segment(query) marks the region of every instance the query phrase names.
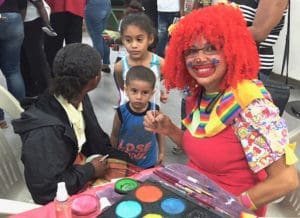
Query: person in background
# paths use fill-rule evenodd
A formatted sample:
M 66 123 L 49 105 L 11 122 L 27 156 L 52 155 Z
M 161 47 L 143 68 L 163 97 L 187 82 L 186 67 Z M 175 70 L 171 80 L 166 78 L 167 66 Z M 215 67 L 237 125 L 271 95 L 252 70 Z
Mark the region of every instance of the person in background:
M 259 58 L 255 42 L 238 7 L 226 4 L 218 4 L 193 11 L 179 21 L 172 35 L 166 54 L 165 64 L 162 70 L 167 89 L 175 88 L 183 90 L 186 85 L 190 87 L 193 99 L 189 104 L 193 108 L 186 118 L 182 121 L 187 128 L 184 132 L 174 124 L 167 115 L 157 111 L 147 112 L 144 121 L 145 129 L 152 132 L 166 135 L 175 143 L 183 148 L 189 160 L 187 165 L 216 182 L 221 187 L 236 196 L 244 206 L 253 211 L 259 216 L 265 216 L 267 204 L 297 188 L 299 184 L 297 172 L 295 165 L 297 158 L 293 151 L 294 146 L 289 143 L 288 131 L 286 123 L 279 115 L 279 110 L 272 102 L 271 97 L 261 81 L 256 78 L 259 67 Z
M 238 4 L 242 12 L 247 23 L 248 28 L 252 35 L 255 41 L 258 45 L 258 50 L 261 64 L 259 73 L 259 77 L 263 82 L 267 81 L 269 77 L 272 72 L 274 64 L 274 56 L 273 47 L 275 44 L 284 25 L 284 21 L 287 13 L 288 4 L 288 0 L 252 0 L 248 1 L 244 0 L 232 0 L 232 2 Z
M 56 37 L 46 35 L 45 40 L 45 50 L 48 62 L 51 70 L 52 70 L 52 66 L 54 58 L 59 49 L 63 47 L 64 44 L 77 43 L 82 42 L 82 27 L 83 21 L 84 11 L 86 0 L 45 0 L 51 9 L 50 19 L 50 23 L 54 30 L 56 31 L 57 35 Z M 51 72 L 51 76 L 54 77 L 53 72 Z
M 117 52 L 117 56 L 115 62 L 116 63 L 120 61 L 124 56 L 124 58 L 129 55 L 128 54 L 126 47 L 122 44 L 122 39 L 119 34 L 119 37 L 113 38 L 111 37 L 106 40 L 106 43 L 111 47 L 116 48 Z M 135 0 L 129 0 L 124 2 L 124 6 L 125 10 L 124 12 L 124 16 L 126 16 L 130 14 L 138 13 L 142 13 L 144 12 L 144 8 L 142 6 L 139 1 Z M 116 86 L 120 97 L 123 92 L 123 89 L 119 88 L 115 72 L 113 75 Z M 119 33 L 122 24 L 122 20 L 124 19 L 121 19 L 119 25 Z M 120 102 L 120 99 L 119 99 L 117 104 L 118 106 L 114 106 L 112 107 L 117 108 L 119 106 Z
M 280 33 L 284 26 L 285 20 L 286 15 L 288 10 L 288 0 L 246 0 L 232 0 L 232 2 L 238 4 L 240 8 L 244 15 L 244 19 L 246 20 L 248 28 L 257 44 L 260 60 L 261 65 L 258 74 L 261 81 L 267 84 L 269 77 L 272 72 L 274 65 L 274 53 L 273 48 L 279 37 Z M 272 95 L 275 104 L 280 108 L 280 114 L 282 115 L 286 105 L 282 105 L 281 101 L 277 102 L 276 96 Z M 286 103 L 289 102 L 287 98 Z
M 105 41 L 102 35 L 103 32 L 106 28 L 107 21 L 109 16 L 111 12 L 111 0 L 87 0 L 86 2 L 85 13 L 85 19 L 87 30 L 92 40 L 93 45 L 97 50 L 100 54 L 103 59 L 102 71 L 106 73 L 110 73 L 111 71 L 109 67 L 110 61 L 110 49 L 106 42 Z
M 138 13 L 142 13 L 144 12 L 144 8 L 143 7 L 138 0 L 128 0 L 130 1 L 125 1 L 124 6 L 125 7 L 124 16 L 126 16 L 130 14 Z M 110 46 L 113 44 L 117 45 L 118 51 L 117 57 L 115 63 L 116 63 L 122 59 L 124 57 L 128 55 L 128 53 L 124 45 L 122 45 L 122 40 L 120 36 L 119 38 L 115 38 L 107 42 Z M 122 18 L 120 21 L 119 28 L 119 33 L 120 31 L 121 26 L 122 22 Z
M 158 18 L 157 13 L 157 0 L 140 0 L 141 3 L 145 10 L 145 14 L 149 17 L 152 22 L 153 25 L 156 30 L 158 26 L 157 16 Z
M 51 29 L 49 25 L 48 13 L 50 13 L 50 9 L 48 5 L 43 1 L 39 0 L 35 1 L 31 0 L 27 0 L 27 6 L 26 15 L 24 21 L 24 38 L 21 51 L 21 71 L 24 79 L 25 87 L 26 97 L 35 97 L 43 93 L 45 89 L 47 89 L 50 77 L 51 77 L 49 64 L 48 63 L 44 49 L 44 33 L 42 28 L 47 26 Z M 45 12 L 47 8 L 48 12 Z
M 165 140 L 162 139 L 162 135 L 156 134 L 146 131 L 143 127 L 143 122 L 146 111 L 153 110 L 159 110 L 159 106 L 154 103 L 151 103 L 150 100 L 155 91 L 155 87 L 156 77 L 152 70 L 144 66 L 134 66 L 129 69 L 126 78 L 124 90 L 129 99 L 127 103 L 122 105 L 116 109 L 111 136 L 111 142 L 112 146 L 129 154 L 130 157 L 136 161 L 137 165 L 142 168 L 148 168 L 153 167 L 158 164 L 162 164 L 165 157 Z
M 111 147 L 109 137 L 100 126 L 98 122 L 92 105 L 88 95 L 88 92 L 96 88 L 101 78 L 101 58 L 99 54 L 95 49 L 88 45 L 79 43 L 73 43 L 65 46 L 58 52 L 54 60 L 53 67 L 54 77 L 48 91 L 39 97 L 26 111 L 21 114 L 21 118 L 12 121 L 15 133 L 21 135 L 22 145 L 22 150 L 21 159 L 24 165 L 24 172 L 26 183 L 34 201 L 39 204 L 46 204 L 54 199 L 58 182 L 65 182 L 69 194 L 75 194 L 82 190 L 91 182 L 96 178 L 103 177 L 107 168 L 106 162 L 101 161 L 101 156 L 94 159 L 90 162 L 85 163 L 85 158 L 95 154 L 108 155 L 112 158 L 133 162 L 127 154 Z
M 50 8 L 48 4 L 43 0 L 28 0 L 28 4 L 30 5 L 31 3 L 36 8 L 38 13 L 41 18 L 42 21 L 41 26 L 42 29 L 47 35 L 52 36 L 57 36 L 57 34 L 54 30 L 50 24 L 49 16 L 50 12 Z M 27 9 L 28 11 L 28 6 Z M 28 12 L 27 13 L 28 15 Z
M 25 87 L 20 68 L 20 59 L 21 47 L 23 42 L 24 36 L 24 32 L 23 19 L 25 15 L 26 11 L 27 4 L 27 0 L 5 0 L 0 6 L 0 13 L 1 17 L 0 22 L 0 68 L 5 78 L 7 85 L 8 91 L 10 91 L 14 97 L 16 97 L 20 102 L 25 96 Z M 2 109 L 0 109 L 0 128 L 6 128 L 9 126 L 5 120 L 4 113 Z
M 183 1 L 181 0 L 173 0 L 169 1 L 161 0 L 157 0 L 158 21 L 158 40 L 156 48 L 156 52 L 159 56 L 164 58 L 165 56 L 165 48 L 167 44 L 168 38 L 168 28 L 172 23 L 173 25 L 174 18 L 179 18 L 184 14 L 183 11 Z

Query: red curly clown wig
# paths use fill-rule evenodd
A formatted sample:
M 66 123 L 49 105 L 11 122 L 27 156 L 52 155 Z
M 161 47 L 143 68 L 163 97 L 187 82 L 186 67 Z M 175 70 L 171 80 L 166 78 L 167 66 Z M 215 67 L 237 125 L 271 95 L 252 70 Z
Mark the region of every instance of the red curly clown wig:
M 165 85 L 167 89 L 177 88 L 181 90 L 188 84 L 191 90 L 197 93 L 201 88 L 188 72 L 185 62 L 184 51 L 191 47 L 195 40 L 202 36 L 211 44 L 215 46 L 217 50 L 222 51 L 227 66 L 227 70 L 221 89 L 228 86 L 235 87 L 240 80 L 247 79 L 253 79 L 257 78 L 259 67 L 259 58 L 256 45 L 251 34 L 247 28 L 246 23 L 239 8 L 233 6 L 228 4 L 219 4 L 207 7 L 192 11 L 192 12 L 179 21 L 172 33 L 169 45 L 166 51 L 165 63 L 162 70 L 165 80 Z

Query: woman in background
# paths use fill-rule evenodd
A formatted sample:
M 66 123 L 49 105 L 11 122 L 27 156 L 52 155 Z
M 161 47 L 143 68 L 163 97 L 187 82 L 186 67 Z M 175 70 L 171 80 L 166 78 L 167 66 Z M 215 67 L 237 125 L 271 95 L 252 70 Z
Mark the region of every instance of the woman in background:
M 23 19 L 25 15 L 26 11 L 27 4 L 27 0 L 6 0 L 0 6 L 0 16 L 1 14 L 0 23 L 0 68 L 6 80 L 8 90 L 19 100 L 22 100 L 25 96 L 25 90 L 24 83 L 21 72 L 20 67 L 20 57 L 21 47 L 23 42 L 24 36 L 24 32 Z M 0 128 L 6 128 L 8 127 L 7 123 L 4 118 L 4 112 L 0 108 Z

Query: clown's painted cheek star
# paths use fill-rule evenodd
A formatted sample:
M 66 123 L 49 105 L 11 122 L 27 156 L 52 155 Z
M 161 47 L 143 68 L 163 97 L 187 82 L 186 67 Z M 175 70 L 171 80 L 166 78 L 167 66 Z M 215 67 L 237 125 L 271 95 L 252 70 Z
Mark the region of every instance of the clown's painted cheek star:
M 192 68 L 193 66 L 192 60 L 191 62 L 190 60 L 187 64 L 188 69 L 189 68 Z
M 212 61 L 212 63 L 216 65 L 217 64 L 221 62 L 216 58 L 213 58 Z

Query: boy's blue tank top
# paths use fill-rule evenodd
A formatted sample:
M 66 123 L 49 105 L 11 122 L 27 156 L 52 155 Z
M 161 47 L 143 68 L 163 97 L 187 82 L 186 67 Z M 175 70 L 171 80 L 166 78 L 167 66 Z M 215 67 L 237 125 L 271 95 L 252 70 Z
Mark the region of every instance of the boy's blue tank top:
M 151 167 L 155 165 L 157 161 L 157 155 L 158 151 L 157 144 L 157 135 L 145 130 L 143 125 L 144 117 L 147 111 L 153 109 L 154 105 L 150 101 L 146 111 L 142 113 L 137 113 L 131 110 L 129 103 L 121 105 L 117 110 L 121 123 L 121 127 L 119 132 L 118 145 L 118 149 L 125 152 L 129 154 L 130 157 L 136 161 L 138 166 L 142 168 L 147 168 Z M 155 109 L 160 109 L 157 105 Z

